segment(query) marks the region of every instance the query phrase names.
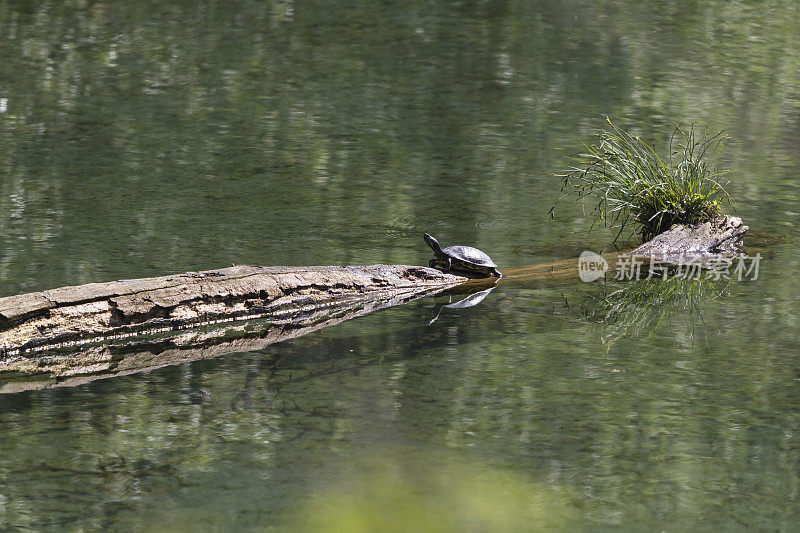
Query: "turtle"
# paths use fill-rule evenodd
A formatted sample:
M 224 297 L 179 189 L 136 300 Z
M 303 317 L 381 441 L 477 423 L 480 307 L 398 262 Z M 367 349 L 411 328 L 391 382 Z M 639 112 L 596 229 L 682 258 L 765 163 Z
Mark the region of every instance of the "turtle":
M 473 247 L 467 246 L 452 246 L 442 249 L 438 241 L 428 233 L 424 233 L 424 239 L 427 245 L 434 251 L 435 257 L 429 261 L 429 266 L 433 268 L 437 267 L 441 267 L 444 273 L 453 270 L 474 273 L 497 277 L 498 279 L 503 277 L 502 273 L 496 268 L 497 266 L 487 254 Z

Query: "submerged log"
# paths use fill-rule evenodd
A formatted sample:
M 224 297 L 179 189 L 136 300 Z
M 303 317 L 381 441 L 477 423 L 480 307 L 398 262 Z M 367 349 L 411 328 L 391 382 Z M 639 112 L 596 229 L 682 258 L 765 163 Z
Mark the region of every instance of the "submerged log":
M 347 267 L 266 267 L 242 266 L 159 277 L 88 284 L 0 298 L 0 392 L 15 392 L 28 389 L 75 385 L 96 379 L 131 373 L 239 351 L 254 350 L 385 308 L 447 291 L 468 294 L 495 286 L 496 278 L 471 281 L 463 275 L 446 274 L 427 267 L 396 265 L 375 265 Z M 676 226 L 632 251 L 605 257 L 610 264 L 624 255 L 648 258 L 655 263 L 677 265 L 739 254 L 746 228 L 737 217 L 726 217 L 693 226 Z M 503 283 L 527 283 L 579 277 L 574 258 L 545 264 L 503 269 Z
M 381 296 L 414 295 L 464 282 L 465 278 L 424 267 L 397 265 L 372 265 L 348 267 L 268 267 L 240 266 L 161 277 L 88 284 L 0 298 L 0 355 L 37 351 L 56 346 L 96 339 L 183 328 L 195 325 L 268 316 L 276 317 L 306 309 L 318 309 L 344 302 Z
M 400 265 L 374 265 L 346 267 L 270 267 L 240 266 L 168 276 L 88 284 L 0 298 L 0 355 L 43 350 L 53 346 L 124 335 L 183 328 L 194 325 L 285 314 L 301 308 L 313 309 L 322 308 L 338 301 L 371 297 L 384 293 L 416 294 L 465 282 L 467 278 L 424 267 Z M 650 259 L 654 262 L 677 265 L 692 261 L 696 263 L 738 253 L 747 228 L 739 218 L 725 216 L 710 222 L 689 226 L 678 225 L 626 254 Z M 573 259 L 552 264 L 506 269 L 506 282 L 546 276 L 564 277 L 577 275 Z

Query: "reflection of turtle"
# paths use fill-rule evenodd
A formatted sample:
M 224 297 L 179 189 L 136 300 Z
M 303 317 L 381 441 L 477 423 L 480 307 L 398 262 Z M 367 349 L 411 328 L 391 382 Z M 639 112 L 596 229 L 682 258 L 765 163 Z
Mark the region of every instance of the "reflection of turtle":
M 442 305 L 436 315 L 430 321 L 427 325 L 432 325 L 438 318 L 443 308 L 457 309 L 461 309 L 474 306 L 482 302 L 496 287 L 494 286 L 487 289 L 477 292 L 471 294 L 465 298 L 456 302 Z
M 482 274 L 502 278 L 502 274 L 497 270 L 497 266 L 487 254 L 475 248 L 467 246 L 452 246 L 442 249 L 438 241 L 429 234 L 425 233 L 424 238 L 429 247 L 433 249 L 435 256 L 429 263 L 430 267 L 441 267 L 444 273 L 450 270 Z

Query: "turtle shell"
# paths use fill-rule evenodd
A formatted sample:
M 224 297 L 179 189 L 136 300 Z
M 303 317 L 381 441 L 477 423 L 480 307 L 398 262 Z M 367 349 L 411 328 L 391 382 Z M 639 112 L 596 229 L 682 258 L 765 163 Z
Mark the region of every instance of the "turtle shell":
M 497 266 L 488 255 L 480 250 L 473 247 L 457 245 L 455 246 L 451 246 L 443 249 L 444 254 L 452 259 L 478 266 L 490 268 L 496 268 Z

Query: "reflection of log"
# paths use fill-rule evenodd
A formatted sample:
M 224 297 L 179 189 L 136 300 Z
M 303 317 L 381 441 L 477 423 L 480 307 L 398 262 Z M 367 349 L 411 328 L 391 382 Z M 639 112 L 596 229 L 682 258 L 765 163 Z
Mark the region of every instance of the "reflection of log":
M 401 291 L 382 291 L 359 298 L 339 299 L 324 307 L 297 307 L 286 311 L 277 317 L 228 322 L 153 335 L 111 339 L 99 343 L 38 353 L 33 357 L 29 354 L 8 356 L 0 360 L 0 393 L 10 393 L 36 389 L 80 385 L 99 379 L 130 374 L 202 359 L 208 359 L 230 353 L 259 350 L 271 344 L 288 340 L 376 311 L 447 290 L 440 287 L 421 290 Z
M 431 268 L 397 265 L 374 265 L 357 267 L 266 267 L 236 266 L 223 269 L 161 277 L 90 284 L 0 298 L 0 349 L 6 356 L 95 339 L 183 328 L 192 325 L 265 316 L 277 317 L 304 309 L 316 309 L 379 296 L 414 295 L 466 281 L 463 277 L 445 274 Z

